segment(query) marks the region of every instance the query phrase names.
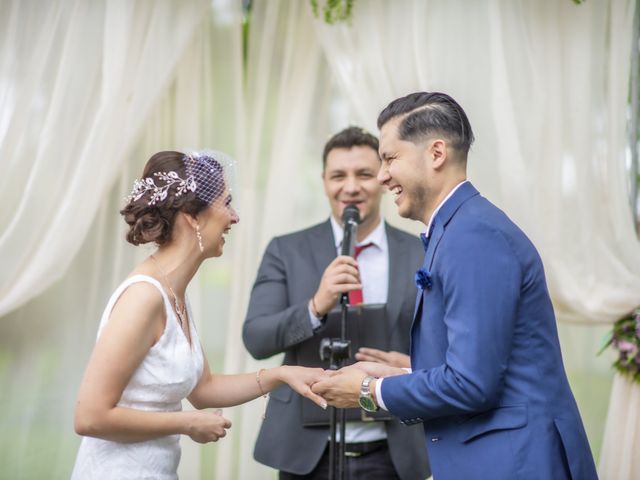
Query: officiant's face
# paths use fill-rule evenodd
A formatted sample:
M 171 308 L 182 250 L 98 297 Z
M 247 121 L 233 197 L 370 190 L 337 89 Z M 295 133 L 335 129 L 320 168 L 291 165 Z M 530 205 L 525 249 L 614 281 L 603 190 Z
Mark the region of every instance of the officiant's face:
M 342 148 L 336 148 L 330 151 L 327 156 L 323 177 L 325 192 L 329 200 L 333 216 L 337 222 L 341 223 L 342 214 L 345 207 L 350 204 L 356 205 L 360 212 L 361 225 L 375 224 L 380 219 L 380 202 L 383 189 L 376 179 L 377 172 L 380 167 L 380 162 L 377 152 L 369 146 L 355 146 L 348 149 Z

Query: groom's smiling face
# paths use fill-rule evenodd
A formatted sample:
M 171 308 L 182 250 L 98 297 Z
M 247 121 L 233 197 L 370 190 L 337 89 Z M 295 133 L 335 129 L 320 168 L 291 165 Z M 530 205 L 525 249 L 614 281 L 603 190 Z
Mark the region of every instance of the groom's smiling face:
M 332 149 L 327 156 L 323 176 L 324 189 L 330 203 L 332 214 L 338 223 L 341 223 L 342 214 L 345 207 L 350 204 L 356 205 L 360 212 L 361 226 L 374 224 L 380 219 L 380 204 L 383 188 L 375 179 L 380 166 L 380 162 L 377 151 L 368 146 L 355 146 L 349 149 L 339 148 Z
M 406 218 L 425 222 L 426 212 L 435 195 L 433 172 L 429 167 L 428 152 L 424 145 L 401 139 L 399 135 L 399 126 L 403 117 L 396 117 L 384 124 L 380 131 L 380 145 L 379 150 L 382 163 L 376 179 L 394 195 L 394 202 L 397 206 L 399 215 Z

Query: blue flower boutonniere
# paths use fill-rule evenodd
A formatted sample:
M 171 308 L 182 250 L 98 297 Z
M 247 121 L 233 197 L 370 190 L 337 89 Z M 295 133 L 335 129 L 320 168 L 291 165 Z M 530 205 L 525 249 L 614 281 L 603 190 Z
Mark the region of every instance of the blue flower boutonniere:
M 417 287 L 423 290 L 430 290 L 432 286 L 432 282 L 431 273 L 426 270 L 421 268 L 416 272 L 415 276 L 415 280 Z

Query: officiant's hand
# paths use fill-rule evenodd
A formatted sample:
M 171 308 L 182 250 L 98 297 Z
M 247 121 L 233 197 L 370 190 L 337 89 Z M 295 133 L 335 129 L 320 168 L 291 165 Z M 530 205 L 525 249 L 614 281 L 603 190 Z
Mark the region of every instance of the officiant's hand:
M 398 375 L 402 375 L 407 373 L 406 369 L 390 366 L 382 363 L 361 361 L 344 368 L 352 368 L 357 369 L 368 375 L 376 378 L 380 378 Z
M 313 385 L 312 388 L 313 392 L 321 396 L 331 405 L 340 408 L 344 408 L 359 407 L 358 401 L 362 382 L 366 375 L 362 370 L 350 366 L 331 373 L 326 377 Z
M 395 351 L 387 351 L 389 352 L 373 348 L 361 347 L 355 355 L 355 358 L 360 361 L 371 362 L 375 362 L 388 365 L 393 367 L 404 368 L 411 368 L 409 356 L 403 353 Z
M 347 256 L 337 256 L 328 266 L 325 270 L 321 279 L 319 287 L 313 297 L 313 304 L 318 316 L 323 316 L 333 309 L 342 293 L 358 290 L 362 289 L 357 263 L 354 258 Z

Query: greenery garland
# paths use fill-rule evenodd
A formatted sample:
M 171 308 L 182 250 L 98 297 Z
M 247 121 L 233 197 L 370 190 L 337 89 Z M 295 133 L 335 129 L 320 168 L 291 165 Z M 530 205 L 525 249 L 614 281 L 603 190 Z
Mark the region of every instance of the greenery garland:
M 323 12 L 324 21 L 328 24 L 334 24 L 340 22 L 346 22 L 351 20 L 355 0 L 325 0 L 324 5 L 322 10 Z M 319 16 L 320 8 L 318 0 L 310 0 L 311 6 L 313 13 L 316 18 Z
M 324 5 L 322 9 L 324 20 L 327 24 L 335 24 L 339 22 L 347 22 L 351 20 L 353 11 L 353 6 L 356 0 L 324 0 Z M 310 0 L 312 10 L 315 17 L 319 17 L 320 11 L 319 0 Z M 587 0 L 572 0 L 575 4 L 579 5 Z

